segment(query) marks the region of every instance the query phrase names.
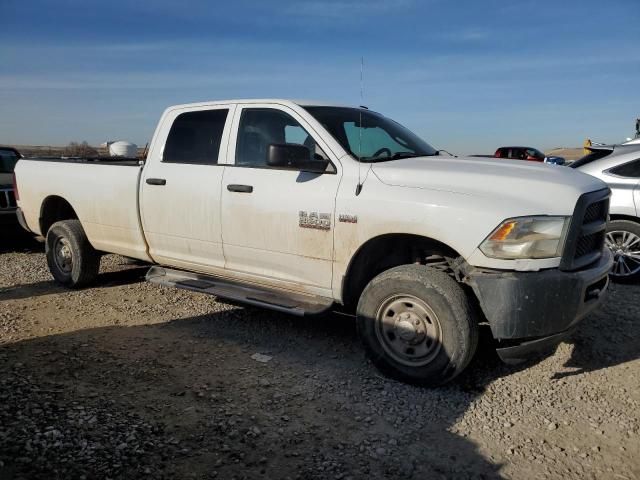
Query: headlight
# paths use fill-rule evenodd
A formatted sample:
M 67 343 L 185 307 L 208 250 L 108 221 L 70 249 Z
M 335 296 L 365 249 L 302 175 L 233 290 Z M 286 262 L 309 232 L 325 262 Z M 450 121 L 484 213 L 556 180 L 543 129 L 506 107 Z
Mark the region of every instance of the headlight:
M 565 238 L 571 217 L 557 216 L 514 217 L 506 220 L 480 245 L 480 249 L 487 257 L 503 259 L 533 259 L 561 257 L 564 246 Z

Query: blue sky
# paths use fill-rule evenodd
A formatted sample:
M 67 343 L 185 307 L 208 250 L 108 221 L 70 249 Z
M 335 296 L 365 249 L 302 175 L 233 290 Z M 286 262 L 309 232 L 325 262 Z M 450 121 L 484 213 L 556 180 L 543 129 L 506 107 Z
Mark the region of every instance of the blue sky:
M 640 115 L 640 5 L 637 0 L 536 0 L 381 0 L 181 1 L 0 0 L 0 143 L 61 145 L 83 139 L 95 145 L 109 139 L 127 139 L 143 145 L 150 139 L 161 111 L 168 105 L 213 99 L 264 97 L 311 98 L 358 105 L 360 101 L 360 56 L 365 57 L 365 104 L 406 125 L 436 147 L 459 153 L 491 153 L 500 144 L 526 144 L 544 149 L 580 145 L 585 137 L 613 143 L 632 134 L 634 119 Z

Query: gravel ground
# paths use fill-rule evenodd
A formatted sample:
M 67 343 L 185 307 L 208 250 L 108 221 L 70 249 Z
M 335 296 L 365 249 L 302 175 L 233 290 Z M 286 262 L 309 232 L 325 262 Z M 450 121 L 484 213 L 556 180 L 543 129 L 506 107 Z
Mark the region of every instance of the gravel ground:
M 93 289 L 68 291 L 52 283 L 40 245 L 21 237 L 0 247 L 0 479 L 195 478 L 222 479 L 495 478 L 640 479 L 639 403 L 640 399 L 640 286 L 615 286 L 604 309 L 590 317 L 568 343 L 562 344 L 554 355 L 533 364 L 511 367 L 499 363 L 485 331 L 479 352 L 468 370 L 452 384 L 435 390 L 420 389 L 385 379 L 365 360 L 351 318 L 335 315 L 301 319 L 263 310 L 231 305 L 204 295 L 149 285 L 142 280 L 144 268 L 127 266 L 117 255 L 103 258 L 100 280 Z M 257 353 L 271 357 L 265 364 L 251 357 Z

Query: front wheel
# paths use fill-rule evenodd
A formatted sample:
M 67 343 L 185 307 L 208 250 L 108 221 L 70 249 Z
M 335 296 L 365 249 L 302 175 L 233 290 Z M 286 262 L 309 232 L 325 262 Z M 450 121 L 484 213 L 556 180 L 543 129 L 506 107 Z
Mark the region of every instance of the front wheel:
M 79 220 L 66 220 L 54 223 L 47 233 L 45 247 L 47 262 L 51 273 L 56 281 L 70 288 L 81 288 L 93 282 L 98 274 L 100 262 L 100 254 L 91 246 L 81 225 Z
M 607 225 L 606 242 L 606 246 L 612 251 L 614 258 L 614 264 L 610 273 L 611 278 L 615 281 L 620 282 L 632 282 L 640 279 L 640 224 L 627 220 L 613 220 Z
M 463 371 L 475 353 L 478 339 L 478 325 L 466 295 L 460 285 L 447 274 L 419 265 L 404 265 L 384 272 L 373 279 L 362 293 L 357 310 L 357 323 L 359 334 L 370 359 L 384 374 L 405 382 L 427 386 L 436 386 L 447 382 Z

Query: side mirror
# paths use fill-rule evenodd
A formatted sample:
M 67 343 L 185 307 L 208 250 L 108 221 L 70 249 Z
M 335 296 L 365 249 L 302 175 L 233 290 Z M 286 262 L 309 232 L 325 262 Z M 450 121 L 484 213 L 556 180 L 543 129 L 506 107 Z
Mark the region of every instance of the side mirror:
M 287 168 L 308 172 L 317 173 L 324 173 L 330 161 L 323 159 L 311 158 L 311 150 L 307 147 L 303 145 L 293 144 L 270 144 L 268 148 L 267 157 L 267 165 L 272 167 Z

